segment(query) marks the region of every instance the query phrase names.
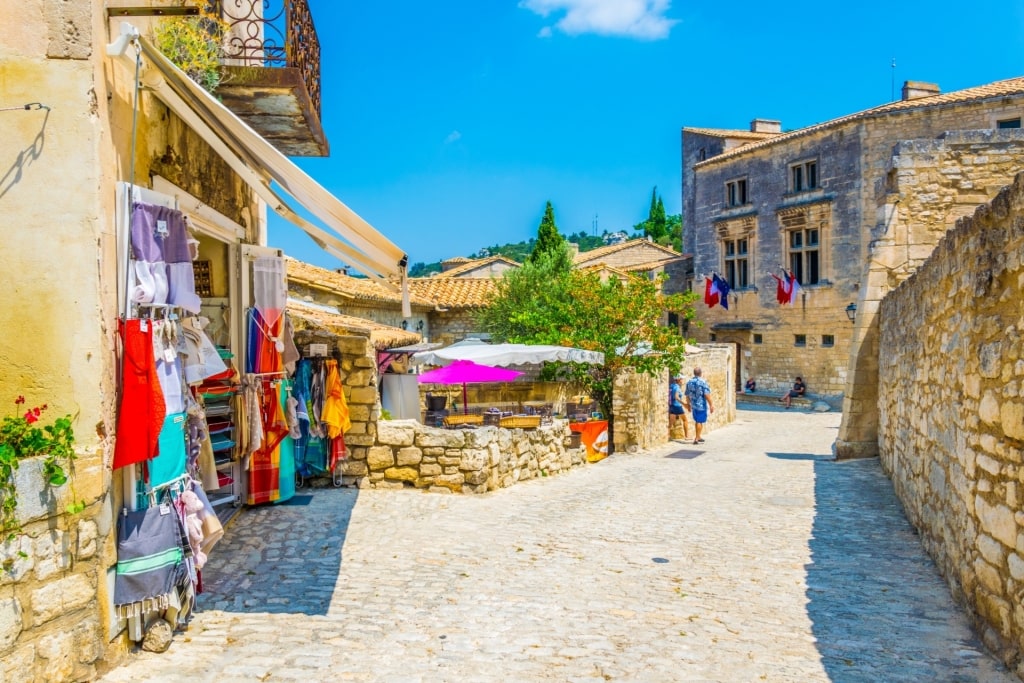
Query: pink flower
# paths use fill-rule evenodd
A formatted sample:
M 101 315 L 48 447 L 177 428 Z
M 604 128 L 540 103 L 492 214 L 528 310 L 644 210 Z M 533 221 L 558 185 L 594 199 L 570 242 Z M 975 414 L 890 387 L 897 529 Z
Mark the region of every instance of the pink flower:
M 36 407 L 32 409 L 32 411 L 33 415 L 37 418 L 39 417 L 41 412 L 41 408 L 40 407 Z
M 24 416 L 25 421 L 29 424 L 31 424 L 38 421 L 38 408 L 35 415 L 32 410 L 27 411 Z

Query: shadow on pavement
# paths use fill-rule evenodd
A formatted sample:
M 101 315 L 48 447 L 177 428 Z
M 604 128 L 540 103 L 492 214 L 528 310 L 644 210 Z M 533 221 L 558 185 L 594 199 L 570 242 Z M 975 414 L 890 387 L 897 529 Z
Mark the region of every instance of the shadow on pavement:
M 352 511 L 358 497 L 358 488 L 299 489 L 293 504 L 264 505 L 243 510 L 226 531 L 224 539 L 214 548 L 202 573 L 204 591 L 198 598 L 199 610 L 210 609 L 246 613 L 288 613 L 314 615 L 327 615 L 341 566 L 343 547 Z
M 770 458 L 815 461 L 815 515 L 810 543 L 811 561 L 806 565 L 808 612 L 823 665 L 833 682 L 1005 680 L 997 672 L 1001 669 L 967 625 L 966 616 L 958 626 L 949 616 L 961 610 L 952 603 L 948 588 L 918 539 L 877 459 L 836 463 L 830 455 L 771 453 Z M 991 679 L 982 672 L 999 676 Z
M 666 455 L 665 458 L 674 459 L 683 459 L 687 460 L 696 458 L 705 452 L 701 450 L 690 450 L 682 449 Z
M 767 456 L 774 459 L 794 461 L 808 461 L 831 460 L 834 458 L 830 455 L 824 455 L 804 453 L 783 453 L 767 452 Z

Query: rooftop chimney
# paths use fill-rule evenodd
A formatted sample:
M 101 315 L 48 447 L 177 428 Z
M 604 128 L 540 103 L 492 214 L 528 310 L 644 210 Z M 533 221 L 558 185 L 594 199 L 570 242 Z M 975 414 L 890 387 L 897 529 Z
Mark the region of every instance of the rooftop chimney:
M 937 84 L 915 81 L 905 81 L 902 90 L 902 100 L 907 101 L 925 97 L 930 97 L 940 94 L 940 89 Z
M 776 120 L 762 119 L 753 119 L 750 124 L 750 131 L 756 133 L 781 133 L 781 122 Z
M 575 242 L 567 242 L 567 246 L 570 259 L 575 258 L 579 253 L 579 244 Z

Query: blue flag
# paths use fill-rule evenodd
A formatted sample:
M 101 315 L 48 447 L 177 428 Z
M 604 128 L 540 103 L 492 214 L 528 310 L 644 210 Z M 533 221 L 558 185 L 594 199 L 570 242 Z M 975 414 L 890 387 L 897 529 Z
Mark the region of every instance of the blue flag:
M 720 300 L 719 302 L 722 307 L 728 310 L 728 295 L 730 291 L 730 287 L 727 281 L 723 278 L 716 274 L 713 275 L 714 282 L 720 295 Z

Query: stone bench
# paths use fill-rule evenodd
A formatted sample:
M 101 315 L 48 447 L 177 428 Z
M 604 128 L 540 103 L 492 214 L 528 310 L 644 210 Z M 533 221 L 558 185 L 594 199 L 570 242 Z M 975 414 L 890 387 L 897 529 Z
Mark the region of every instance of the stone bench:
M 754 393 L 745 393 L 737 392 L 736 397 L 737 404 L 749 404 L 769 406 L 781 406 L 780 400 L 784 392 L 775 392 L 759 391 Z M 791 399 L 791 406 L 806 409 L 811 409 L 817 399 L 810 396 L 806 395 L 802 397 L 795 397 Z

